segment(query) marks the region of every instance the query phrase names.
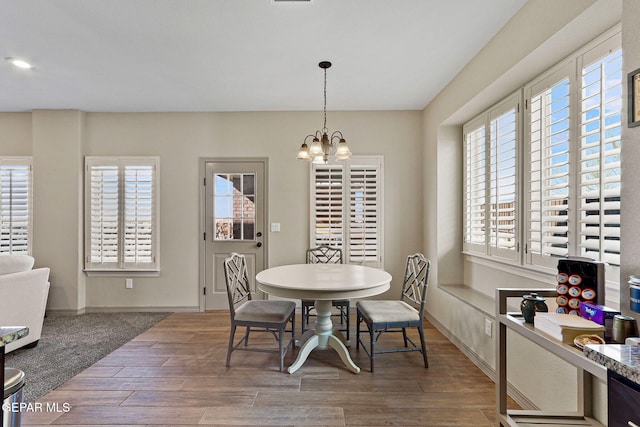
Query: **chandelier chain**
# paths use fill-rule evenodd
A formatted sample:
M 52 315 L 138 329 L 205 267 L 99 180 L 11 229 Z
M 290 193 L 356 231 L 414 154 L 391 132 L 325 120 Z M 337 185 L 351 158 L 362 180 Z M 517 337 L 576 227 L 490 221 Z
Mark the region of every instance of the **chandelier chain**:
M 325 67 L 324 72 L 324 105 L 323 109 L 324 113 L 324 124 L 323 129 L 327 129 L 327 117 L 326 109 L 327 89 L 327 80 L 326 76 L 327 74 L 327 70 Z

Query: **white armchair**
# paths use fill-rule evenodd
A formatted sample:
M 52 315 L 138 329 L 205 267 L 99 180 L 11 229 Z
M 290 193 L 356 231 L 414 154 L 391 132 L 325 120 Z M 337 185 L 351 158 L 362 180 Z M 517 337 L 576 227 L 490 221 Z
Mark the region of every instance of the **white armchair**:
M 24 346 L 36 346 L 41 335 L 50 284 L 48 280 L 50 269 L 46 268 L 31 269 L 34 261 L 32 257 L 25 255 L 0 255 L 0 326 L 27 326 L 29 330 L 29 335 L 7 345 L 4 351 L 9 352 Z

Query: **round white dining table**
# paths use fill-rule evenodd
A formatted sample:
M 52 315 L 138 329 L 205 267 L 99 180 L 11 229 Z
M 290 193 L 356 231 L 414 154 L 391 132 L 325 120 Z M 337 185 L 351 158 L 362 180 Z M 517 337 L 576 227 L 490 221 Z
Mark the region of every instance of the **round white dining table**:
M 382 293 L 390 289 L 391 275 L 383 270 L 358 265 L 342 264 L 293 264 L 266 269 L 256 274 L 259 289 L 267 294 L 286 298 L 315 300 L 316 314 L 315 328 L 305 331 L 299 342 L 300 349 L 295 361 L 288 369 L 288 373 L 293 373 L 301 367 L 314 348 L 322 349 L 333 348 L 339 355 L 346 367 L 356 374 L 361 370 L 352 360 L 347 349 L 344 337 L 340 331 L 334 330 L 331 317 L 332 300 L 339 300 L 368 297 Z

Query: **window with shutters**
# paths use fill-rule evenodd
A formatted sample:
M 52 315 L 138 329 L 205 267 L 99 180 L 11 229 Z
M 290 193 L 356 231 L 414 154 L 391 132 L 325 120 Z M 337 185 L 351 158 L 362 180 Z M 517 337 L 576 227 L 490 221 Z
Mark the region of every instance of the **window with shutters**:
M 551 267 L 556 267 L 558 258 L 569 255 L 569 209 L 570 171 L 569 159 L 571 129 L 570 75 L 576 66 L 571 62 L 524 89 L 528 102 L 528 128 L 526 133 L 528 137 L 528 177 L 527 188 L 528 225 L 526 254 L 528 264 Z
M 22 157 L 0 157 L 0 254 L 31 254 L 32 228 L 32 174 L 31 159 Z
M 602 58 L 583 65 L 581 72 L 581 102 L 579 144 L 577 174 L 579 217 L 578 244 L 580 255 L 602 260 L 615 267 L 620 267 L 620 219 L 621 187 L 621 136 L 622 114 L 622 50 L 605 48 L 608 51 L 614 50 Z
M 512 95 L 463 126 L 464 146 L 464 166 L 463 241 L 465 254 L 484 256 L 547 272 L 554 272 L 560 257 L 579 256 L 606 262 L 606 304 L 617 308 L 619 296 L 621 173 L 621 135 L 623 91 L 622 58 L 620 29 L 615 28 L 524 86 L 522 114 L 518 114 L 516 95 Z
M 382 207 L 383 203 L 382 182 L 382 156 L 353 156 L 349 161 L 324 164 L 312 164 L 311 181 L 311 246 L 326 245 L 342 249 L 347 263 L 381 267 L 383 261 L 382 246 Z
M 89 271 L 159 271 L 159 217 L 158 213 L 159 163 L 158 158 L 122 158 L 86 157 L 85 194 L 85 269 Z
M 534 266 L 555 267 L 559 258 L 567 256 L 582 256 L 607 263 L 607 303 L 616 307 L 620 259 L 620 220 L 622 92 L 622 54 L 619 34 L 615 34 L 583 50 L 567 62 L 542 76 L 524 89 L 529 103 L 527 121 L 528 156 L 525 163 L 528 168 L 527 198 L 529 208 L 526 263 Z
M 521 95 L 519 91 L 464 126 L 464 183 L 465 187 L 464 220 L 464 252 L 488 255 L 508 261 L 518 261 L 519 232 L 517 211 L 519 202 L 518 189 L 518 156 L 520 141 L 520 111 Z
M 473 252 L 486 253 L 486 218 L 485 207 L 487 195 L 486 168 L 486 151 L 487 145 L 485 136 L 486 132 L 486 121 L 484 116 L 465 125 L 464 130 L 465 139 L 464 152 L 465 164 L 464 171 L 465 193 L 464 218 L 465 222 L 464 235 L 464 247 L 466 252 Z

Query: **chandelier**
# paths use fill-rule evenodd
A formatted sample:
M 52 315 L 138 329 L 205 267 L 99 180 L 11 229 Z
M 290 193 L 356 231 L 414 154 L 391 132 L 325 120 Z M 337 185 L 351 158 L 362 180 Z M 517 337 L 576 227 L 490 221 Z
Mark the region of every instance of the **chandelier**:
M 332 64 L 328 61 L 323 61 L 318 64 L 324 71 L 324 124 L 322 130 L 318 130 L 313 134 L 306 136 L 296 158 L 302 160 L 311 160 L 316 164 L 328 163 L 329 151 L 335 148 L 335 158 L 338 160 L 346 160 L 350 158 L 352 154 L 341 132 L 335 130 L 329 138 L 329 131 L 327 128 L 326 98 L 327 79 L 326 78 L 327 70 Z M 312 138 L 310 146 L 307 145 L 307 139 Z

